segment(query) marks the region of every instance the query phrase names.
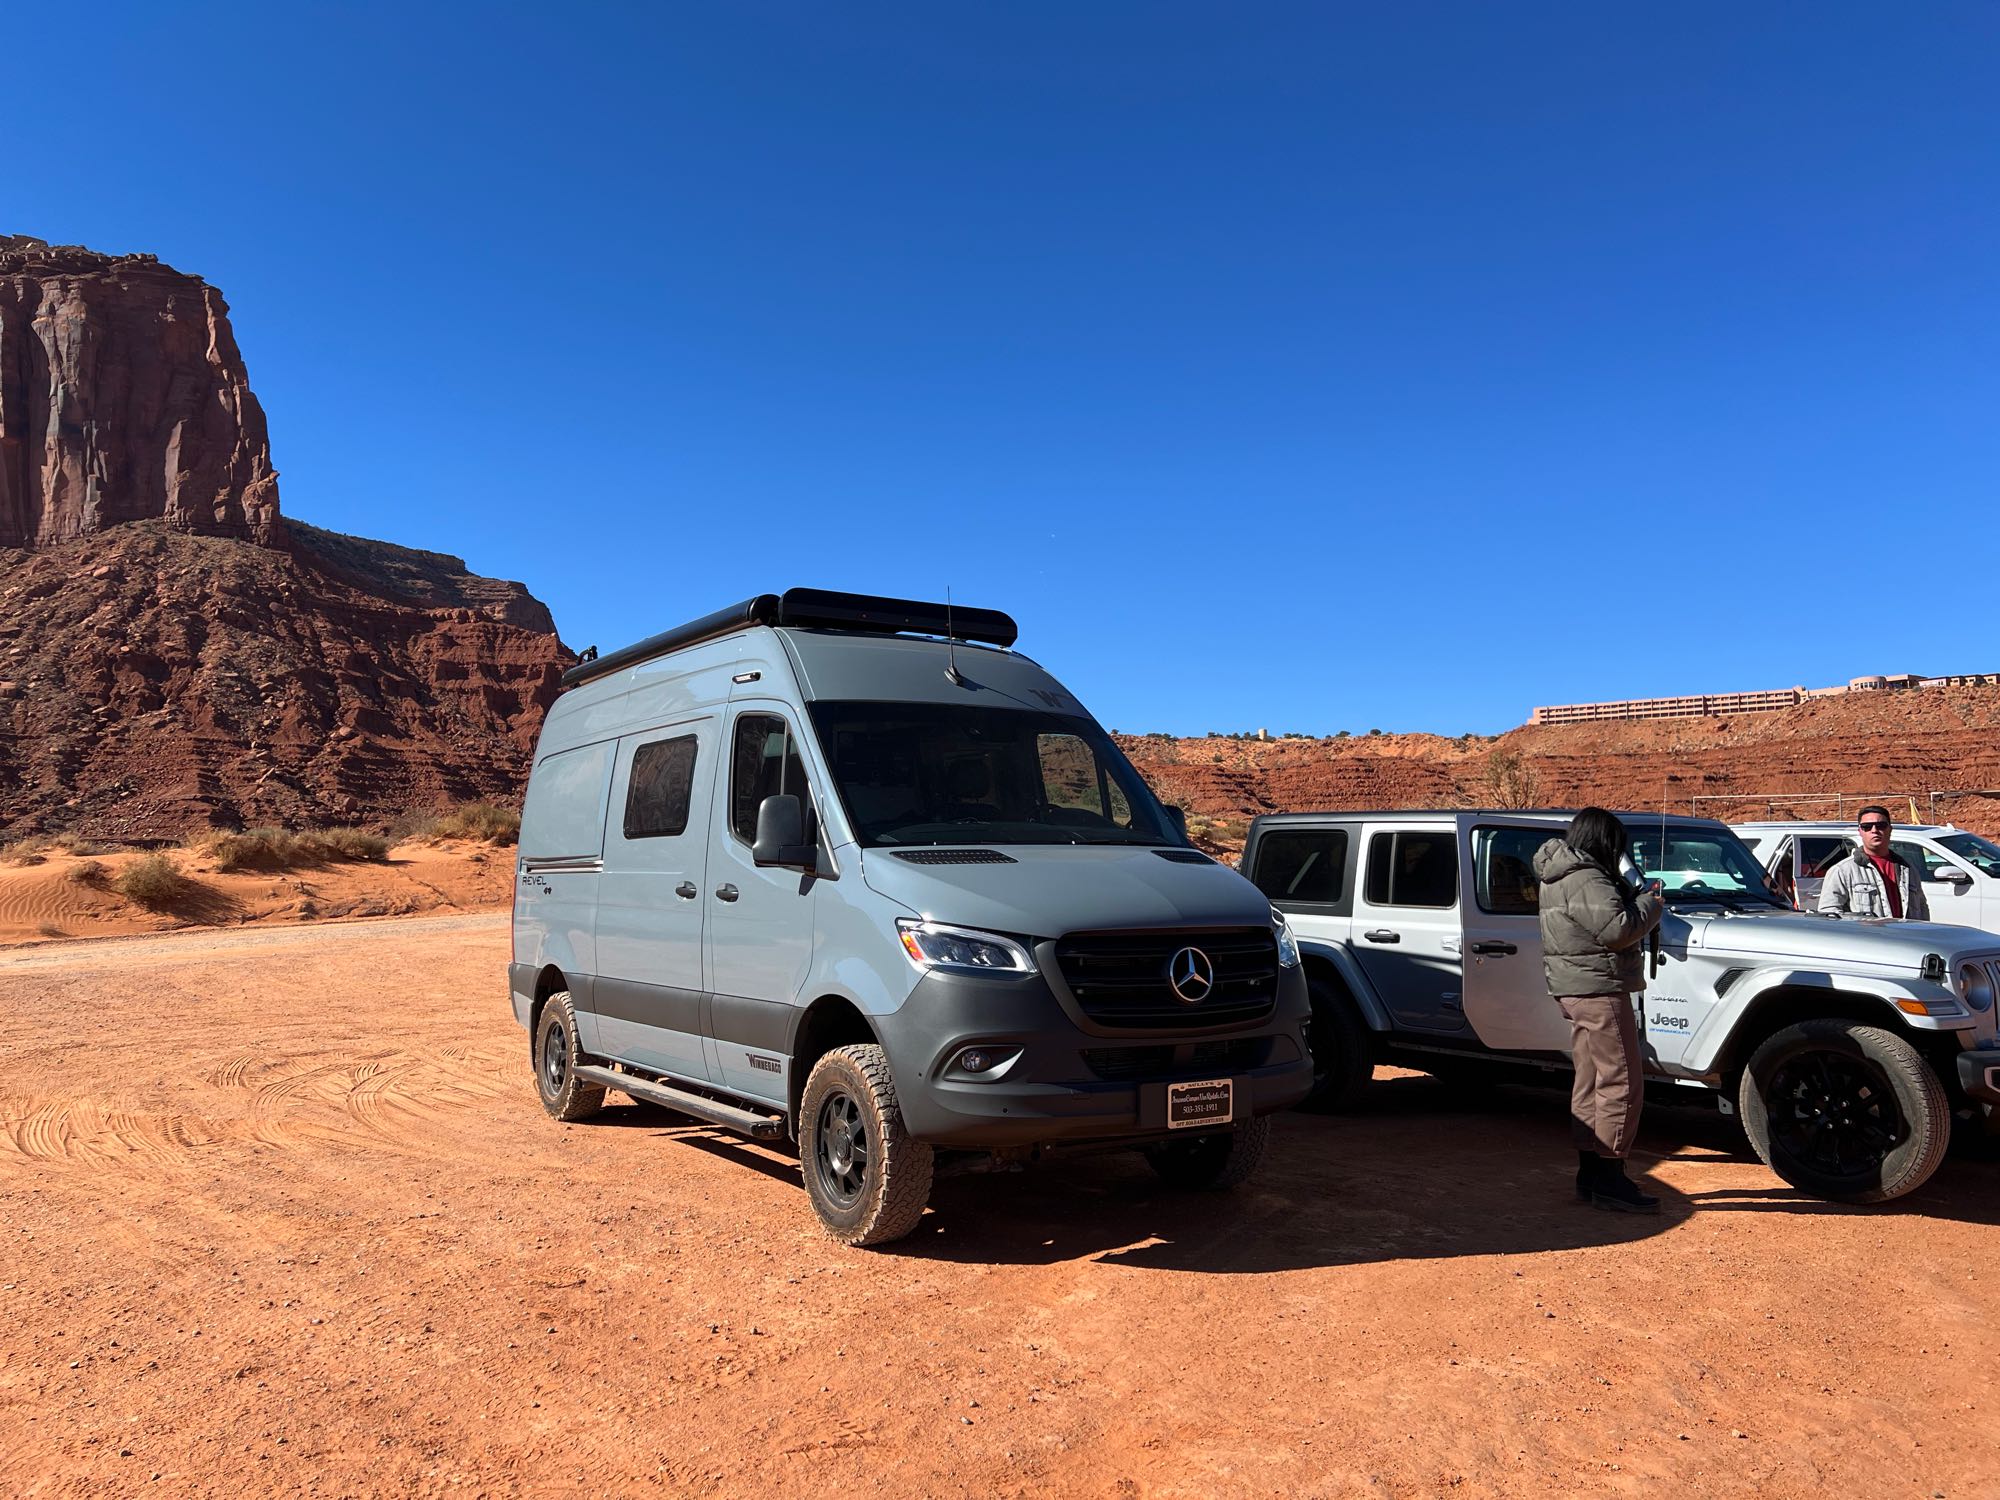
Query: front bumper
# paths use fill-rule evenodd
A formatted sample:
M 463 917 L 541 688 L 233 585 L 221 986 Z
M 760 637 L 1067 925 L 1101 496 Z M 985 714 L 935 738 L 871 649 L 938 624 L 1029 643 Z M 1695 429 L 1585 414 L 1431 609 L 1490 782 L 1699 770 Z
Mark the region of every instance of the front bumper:
M 1302 970 L 1281 970 L 1273 1010 L 1263 1022 L 1227 1030 L 1102 1032 L 1084 1030 L 1039 974 L 1012 978 L 927 974 L 896 1013 L 873 1017 L 892 1066 L 904 1125 L 916 1139 L 947 1148 L 986 1150 L 1025 1146 L 1137 1140 L 1166 1135 L 1166 1083 L 1230 1077 L 1234 1082 L 1234 1122 L 1288 1108 L 1311 1092 L 1312 1065 L 1303 1030 L 1310 1006 Z M 963 1049 L 974 1044 L 1002 1054 L 1018 1049 L 1012 1061 L 982 1077 L 968 1076 L 953 1065 Z
M 1956 1058 L 1958 1081 L 1964 1093 L 1971 1099 L 1991 1109 L 2000 1106 L 2000 1046 L 1961 1051 Z

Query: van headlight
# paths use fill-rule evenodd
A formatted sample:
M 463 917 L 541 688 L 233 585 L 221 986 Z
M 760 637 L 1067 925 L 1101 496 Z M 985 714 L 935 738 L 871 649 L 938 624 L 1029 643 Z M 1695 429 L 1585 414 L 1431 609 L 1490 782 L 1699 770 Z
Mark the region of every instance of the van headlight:
M 1984 1013 L 1994 1004 L 1994 986 L 1992 978 L 1985 966 L 1966 962 L 1960 966 L 1958 973 L 1958 994 L 1972 1010 Z
M 898 937 L 911 961 L 923 969 L 952 973 L 1034 973 L 1035 965 L 1025 947 L 1002 935 L 912 919 L 897 920 Z
M 1273 928 L 1277 943 L 1280 967 L 1286 969 L 1298 967 L 1300 960 L 1300 952 L 1294 935 L 1285 916 L 1274 907 L 1272 911 Z

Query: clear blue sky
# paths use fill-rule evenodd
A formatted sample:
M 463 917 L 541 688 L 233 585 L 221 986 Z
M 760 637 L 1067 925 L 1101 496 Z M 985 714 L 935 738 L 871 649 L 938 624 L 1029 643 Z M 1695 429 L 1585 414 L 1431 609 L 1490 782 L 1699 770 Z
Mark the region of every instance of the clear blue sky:
M 0 230 L 157 255 L 222 287 L 270 426 L 286 513 L 321 526 L 454 553 L 545 598 L 569 644 L 612 647 L 752 593 L 800 584 L 956 599 L 1013 611 L 1023 641 L 1114 728 L 1499 731 L 1541 702 L 1841 681 L 1860 672 L 2000 670 L 1994 607 L 2000 527 L 2000 8 L 1990 4 L 1065 4 L 375 5 L 104 5 L 13 26 Z

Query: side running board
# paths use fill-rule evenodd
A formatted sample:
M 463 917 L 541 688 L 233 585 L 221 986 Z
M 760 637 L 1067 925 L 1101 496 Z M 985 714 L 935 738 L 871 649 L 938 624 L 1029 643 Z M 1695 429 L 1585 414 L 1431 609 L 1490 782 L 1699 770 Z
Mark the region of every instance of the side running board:
M 585 1080 L 617 1089 L 632 1096 L 759 1140 L 783 1139 L 785 1122 L 781 1116 L 746 1110 L 634 1074 L 588 1063 L 575 1067 L 575 1075 Z

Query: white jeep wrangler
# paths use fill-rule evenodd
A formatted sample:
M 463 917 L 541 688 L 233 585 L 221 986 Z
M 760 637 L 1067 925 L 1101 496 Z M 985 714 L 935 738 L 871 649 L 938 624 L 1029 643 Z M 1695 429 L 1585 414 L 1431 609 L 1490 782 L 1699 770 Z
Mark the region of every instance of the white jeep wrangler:
M 2000 985 L 2000 937 L 1973 928 L 1933 924 L 1828 918 L 1794 911 L 1771 892 L 1760 864 L 1730 828 L 1710 820 L 1636 813 L 1626 818 L 1636 865 L 1664 885 L 1668 910 L 1645 958 L 1649 975 L 1640 1030 L 1649 1078 L 1715 1092 L 1725 1113 L 1737 1114 L 1759 1156 L 1789 1183 L 1817 1196 L 1851 1202 L 1886 1202 L 1918 1188 L 1940 1164 L 1956 1114 L 1967 1128 L 1989 1133 L 2000 1110 L 2000 1040 L 1994 996 Z M 1292 924 L 1311 989 L 1316 1102 L 1328 1108 L 1353 1100 L 1379 1059 L 1455 1077 L 1509 1063 L 1568 1070 L 1570 1026 L 1545 989 L 1533 855 L 1568 825 L 1567 812 L 1401 812 L 1268 815 L 1251 824 L 1242 867 Z

